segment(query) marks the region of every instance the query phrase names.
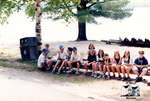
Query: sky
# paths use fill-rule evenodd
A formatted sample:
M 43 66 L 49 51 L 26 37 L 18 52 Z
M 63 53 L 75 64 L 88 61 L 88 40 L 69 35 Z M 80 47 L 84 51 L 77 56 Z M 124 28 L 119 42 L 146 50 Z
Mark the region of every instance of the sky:
M 96 20 L 100 23 L 96 25 L 94 24 L 87 24 L 87 36 L 89 40 L 115 39 L 119 39 L 119 37 L 123 38 L 125 37 L 132 38 L 132 37 L 145 39 L 143 38 L 149 38 L 150 40 L 150 27 L 149 29 L 150 23 L 150 0 L 131 0 L 130 6 L 134 7 L 133 14 L 131 17 L 120 20 L 115 21 L 110 19 L 100 18 Z M 25 14 L 20 12 L 21 13 L 16 13 L 11 16 L 8 20 L 9 24 L 0 25 L 0 43 L 6 43 L 4 44 L 15 43 L 19 43 L 19 39 L 24 37 L 35 36 L 35 21 L 33 21 L 25 16 Z M 77 38 L 78 29 L 77 28 L 77 23 L 78 22 L 74 21 L 70 24 L 67 23 L 63 21 L 55 21 L 44 19 L 42 19 L 42 38 L 43 42 L 65 41 L 69 41 L 74 40 Z

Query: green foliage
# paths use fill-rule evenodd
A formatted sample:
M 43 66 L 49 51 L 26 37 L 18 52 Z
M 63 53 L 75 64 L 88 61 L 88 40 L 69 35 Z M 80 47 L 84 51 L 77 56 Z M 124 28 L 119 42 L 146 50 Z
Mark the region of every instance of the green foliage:
M 129 2 L 128 0 L 103 0 L 105 1 L 99 0 L 100 1 L 96 0 L 47 0 L 47 2 L 45 2 L 45 4 L 42 9 L 43 9 L 43 13 L 48 15 L 48 17 L 54 19 L 54 20 L 63 19 L 68 22 L 69 20 L 70 22 L 72 18 L 76 18 L 76 19 L 84 22 L 95 23 L 96 23 L 95 17 L 105 17 L 115 19 L 123 19 L 123 18 L 131 16 L 131 11 L 133 10 L 127 7 L 127 6 Z M 79 10 L 81 11 L 77 11 L 77 7 L 80 8 L 82 8 L 81 1 L 86 1 L 86 8 L 82 9 Z
M 23 5 L 23 1 L 21 0 L 0 0 L 0 23 L 4 24 L 2 23 L 6 22 L 7 18 L 14 12 L 21 10 L 21 8 Z
M 24 7 L 25 9 L 25 13 L 30 17 L 35 18 L 35 0 L 28 0 L 30 1 L 26 1 Z
M 69 20 L 70 19 L 75 16 L 75 13 L 73 11 L 78 4 L 78 2 L 75 2 L 80 0 L 47 0 L 42 8 L 43 15 L 44 14 L 48 15 L 48 17 L 54 19 L 54 20 L 63 19 L 68 22 Z
M 129 2 L 128 0 L 42 0 L 41 4 L 42 6 L 42 11 L 43 15 L 54 20 L 63 19 L 67 22 L 71 21 L 73 19 L 71 18 L 76 18 L 78 20 L 86 22 L 96 23 L 95 18 L 98 17 L 105 17 L 115 19 L 121 19 L 125 17 L 127 17 L 131 15 L 131 9 L 127 8 L 127 6 Z M 0 0 L 0 23 L 4 23 L 10 15 L 17 11 L 23 11 L 30 17 L 35 18 L 35 8 L 34 3 L 35 5 L 35 0 Z M 85 5 L 86 3 L 86 7 L 84 9 L 82 5 L 84 1 Z M 78 7 L 81 10 L 77 10 Z
M 126 7 L 126 6 L 129 2 L 126 0 L 120 0 L 120 2 L 116 1 L 107 2 L 101 5 L 99 4 L 97 4 L 92 8 L 97 9 L 97 12 L 93 14 L 93 15 L 106 17 L 114 19 L 121 19 L 125 17 L 127 17 L 131 15 L 131 12 L 129 11 L 133 11 L 131 9 Z

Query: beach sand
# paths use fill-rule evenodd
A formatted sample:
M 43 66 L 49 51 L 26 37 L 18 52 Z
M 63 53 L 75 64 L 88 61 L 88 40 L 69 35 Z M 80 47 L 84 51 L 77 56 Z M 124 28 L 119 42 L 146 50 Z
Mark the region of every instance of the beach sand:
M 149 101 L 150 97 L 150 87 L 145 84 L 141 83 L 137 83 L 140 87 L 141 92 L 141 96 L 136 99 L 127 99 L 123 97 L 120 97 L 122 84 L 125 84 L 121 81 L 113 80 L 93 80 L 82 82 L 72 82 L 72 79 L 77 80 L 75 79 L 79 79 L 83 80 L 88 77 L 82 76 L 65 76 L 63 80 L 59 80 L 56 76 L 56 75 L 49 73 L 38 72 L 36 71 L 30 72 L 23 70 L 16 69 L 10 68 L 6 68 L 0 67 L 0 85 L 1 83 L 0 90 L 1 88 L 0 97 L 0 101 L 61 101 L 111 101 Z
M 138 83 L 141 89 L 141 94 L 140 98 L 127 100 L 127 99 L 120 97 L 121 87 L 124 82 L 115 80 L 87 80 L 83 83 L 85 77 L 81 75 L 82 76 L 73 76 L 69 77 L 62 75 L 63 76 L 63 80 L 58 79 L 56 76 L 49 73 L 44 73 L 35 71 L 31 72 L 21 69 L 5 68 L 1 67 L 0 70 L 0 82 L 3 86 L 0 87 L 1 91 L 0 96 L 0 100 L 3 101 L 49 101 L 53 100 L 56 101 L 60 101 L 60 99 L 63 101 L 95 101 L 149 101 L 150 97 L 150 87 L 145 84 L 141 83 Z M 143 50 L 145 51 L 145 55 L 149 60 L 150 58 L 150 49 L 146 48 L 127 47 L 123 46 L 115 45 L 107 45 L 104 43 L 96 41 L 88 41 L 84 42 L 56 42 L 50 43 L 50 46 L 53 52 L 53 54 L 55 54 L 59 46 L 60 45 L 64 45 L 66 49 L 69 46 L 73 47 L 76 46 L 83 57 L 86 57 L 87 52 L 89 43 L 91 43 L 95 44 L 96 48 L 96 50 L 101 49 L 110 54 L 111 58 L 113 55 L 114 51 L 120 51 L 122 55 L 125 50 L 129 50 L 131 53 L 131 58 L 135 59 L 138 55 L 138 51 L 142 49 Z M 19 45 L 1 45 L 0 48 L 0 58 L 15 59 L 16 59 L 20 58 L 20 54 Z M 73 78 L 74 81 L 80 79 L 81 83 L 77 83 L 71 82 Z M 6 92 L 10 92 L 9 94 Z

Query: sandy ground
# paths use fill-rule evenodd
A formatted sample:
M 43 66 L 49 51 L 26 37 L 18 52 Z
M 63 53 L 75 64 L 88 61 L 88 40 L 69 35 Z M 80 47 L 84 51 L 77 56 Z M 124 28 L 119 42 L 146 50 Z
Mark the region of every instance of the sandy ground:
M 49 73 L 45 73 L 34 71 L 30 72 L 25 70 L 19 69 L 8 68 L 0 67 L 0 101 L 61 101 L 113 101 L 149 101 L 150 97 L 150 87 L 149 87 L 145 84 L 141 83 L 137 84 L 140 86 L 141 90 L 141 97 L 134 99 L 127 100 L 127 99 L 120 97 L 121 87 L 123 83 L 122 81 L 112 80 L 85 80 L 83 79 L 87 77 L 82 76 L 74 77 L 69 77 L 62 75 L 63 79 L 64 80 L 61 80 Z M 91 41 L 96 45 L 96 49 L 103 49 L 112 56 L 113 56 L 113 52 L 116 50 L 120 50 L 122 55 L 125 49 L 126 50 L 130 50 L 132 58 L 134 58 L 138 56 L 138 52 L 141 48 L 129 47 L 120 46 L 116 45 L 106 45 L 100 42 L 95 41 Z M 19 50 L 19 46 L 17 45 L 12 46 L 12 45 L 8 46 L 2 45 L 0 47 L 0 58 L 6 58 L 10 59 L 15 58 L 15 59 L 20 58 Z M 53 51 L 56 51 L 59 45 L 62 44 L 66 47 L 71 46 L 76 46 L 82 55 L 82 56 L 86 56 L 88 44 L 92 42 L 58 42 L 56 43 L 51 43 L 51 47 Z M 147 48 L 143 48 L 144 49 L 149 60 L 150 54 L 149 56 L 150 50 Z M 72 82 L 71 83 L 72 79 L 76 80 L 76 79 L 81 81 L 79 82 Z
M 44 73 L 35 71 L 36 72 L 30 72 L 23 70 L 8 68 L 6 68 L 0 67 L 0 94 L 0 101 L 61 101 L 111 101 L 127 101 L 127 100 L 127 99 L 120 97 L 120 89 L 123 82 L 114 80 L 95 80 L 91 82 L 87 82 L 73 83 L 68 80 L 59 80 L 54 78 L 52 74 L 48 73 Z M 149 101 L 150 89 L 150 87 L 146 86 L 145 84 L 139 83 L 138 85 L 140 86 L 141 90 L 141 97 L 134 99 L 128 100 L 129 101 Z M 83 76 L 78 76 L 78 78 L 83 79 Z

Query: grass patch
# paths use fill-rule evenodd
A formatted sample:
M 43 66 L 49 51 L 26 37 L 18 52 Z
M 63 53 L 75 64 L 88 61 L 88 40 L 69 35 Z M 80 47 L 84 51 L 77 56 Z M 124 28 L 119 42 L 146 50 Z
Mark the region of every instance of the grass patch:
M 1 59 L 0 57 L 0 66 L 9 68 L 22 69 L 29 71 L 33 71 L 37 70 L 37 61 L 24 61 L 20 59 L 8 59 L 10 60 L 6 59 Z M 85 83 L 92 82 L 96 81 L 96 79 L 89 77 L 87 77 L 83 75 L 75 76 L 77 75 L 72 75 L 62 74 L 58 75 L 47 72 L 39 72 L 42 73 L 44 75 L 48 75 L 52 80 L 62 82 L 78 83 Z
M 37 66 L 37 61 L 33 60 L 31 61 L 25 61 L 21 59 L 18 59 L 17 62 L 24 64 L 26 64 L 32 66 L 34 68 L 38 67 Z
M 9 63 L 6 63 L 8 62 L 4 60 L 0 60 L 0 66 L 7 67 L 13 66 Z
M 88 83 L 89 82 L 90 83 L 98 80 L 96 79 L 82 75 L 76 76 L 78 75 L 74 75 L 62 74 L 59 75 L 50 73 L 49 75 L 52 80 L 57 81 L 65 82 L 74 83 Z
M 25 69 L 29 71 L 33 71 L 37 69 L 36 62 L 37 61 L 23 61 L 20 59 L 16 60 L 10 59 L 11 60 L 5 59 L 0 59 L 0 66 L 5 67 L 19 69 Z

